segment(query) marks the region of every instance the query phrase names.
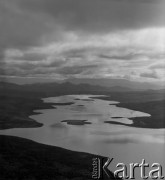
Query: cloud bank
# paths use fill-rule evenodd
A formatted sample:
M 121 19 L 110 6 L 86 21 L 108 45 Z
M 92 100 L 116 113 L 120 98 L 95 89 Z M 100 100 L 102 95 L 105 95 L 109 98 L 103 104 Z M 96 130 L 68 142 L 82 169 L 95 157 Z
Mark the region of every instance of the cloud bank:
M 0 76 L 9 78 L 13 77 L 42 78 L 50 78 L 54 80 L 73 78 L 124 78 L 139 81 L 163 82 L 165 79 L 164 65 L 165 51 L 165 23 L 164 19 L 165 15 L 164 7 L 165 3 L 164 0 L 116 0 L 87 0 L 46 0 L 0 0 Z

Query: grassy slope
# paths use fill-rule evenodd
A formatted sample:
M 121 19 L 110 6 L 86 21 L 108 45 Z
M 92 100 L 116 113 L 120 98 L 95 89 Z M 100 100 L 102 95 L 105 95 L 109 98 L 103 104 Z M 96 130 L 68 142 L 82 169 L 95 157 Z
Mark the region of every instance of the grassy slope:
M 110 97 L 99 97 L 100 99 L 109 100 L 115 100 L 120 102 L 121 103 L 117 104 L 118 107 L 122 107 L 130 109 L 147 113 L 151 115 L 151 117 L 144 117 L 130 118 L 133 120 L 133 124 L 131 125 L 127 125 L 128 126 L 138 127 L 145 128 L 165 128 L 165 115 L 164 111 L 165 107 L 165 97 L 163 92 L 149 91 L 145 91 L 147 92 L 139 92 L 119 93 L 112 93 L 108 96 Z M 106 123 L 121 124 L 126 125 L 122 123 L 117 122 L 113 122 L 111 121 Z
M 97 157 L 102 158 L 102 157 L 86 153 L 72 151 L 57 147 L 40 144 L 32 141 L 21 138 L 9 136 L 0 136 L 0 180 L 70 180 L 68 179 L 77 180 L 87 180 L 91 179 L 92 173 L 92 159 Z M 111 176 L 114 177 L 112 172 L 110 172 Z M 105 179 L 107 178 L 102 178 Z
M 43 101 L 37 97 L 31 96 L 24 96 L 24 94 L 16 95 L 13 93 L 14 94 L 4 95 L 0 95 L 0 129 L 19 128 L 25 128 L 38 127 L 42 126 L 42 124 L 37 122 L 34 120 L 28 117 L 29 115 L 38 114 L 33 112 L 33 111 L 39 109 L 48 109 L 53 108 L 53 103 L 43 103 Z
M 165 92 L 153 91 L 138 91 L 136 92 L 119 92 L 103 93 L 108 96 L 106 97 L 95 97 L 97 98 L 110 101 L 118 101 L 122 103 L 133 103 L 137 102 L 140 103 L 154 101 L 160 101 L 164 99 L 165 99 Z
M 133 110 L 145 112 L 151 115 L 151 117 L 141 117 L 131 118 L 133 121 L 133 125 L 131 126 L 146 128 L 165 128 L 165 100 L 161 100 L 163 101 L 154 101 L 139 103 L 140 102 L 134 103 L 122 103 L 116 106 L 128 108 Z

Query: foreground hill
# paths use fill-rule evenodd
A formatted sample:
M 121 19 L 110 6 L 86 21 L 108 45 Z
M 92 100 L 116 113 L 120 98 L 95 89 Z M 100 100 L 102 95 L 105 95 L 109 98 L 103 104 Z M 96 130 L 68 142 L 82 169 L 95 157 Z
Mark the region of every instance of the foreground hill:
M 92 180 L 92 174 L 93 168 L 92 163 L 92 159 L 97 157 L 102 158 L 103 157 L 86 153 L 72 151 L 57 147 L 40 144 L 32 141 L 21 138 L 9 136 L 0 136 L 0 180 Z M 108 179 L 118 179 L 117 177 L 115 178 L 112 172 L 109 171 L 111 178 Z M 104 173 L 102 179 L 107 179 Z

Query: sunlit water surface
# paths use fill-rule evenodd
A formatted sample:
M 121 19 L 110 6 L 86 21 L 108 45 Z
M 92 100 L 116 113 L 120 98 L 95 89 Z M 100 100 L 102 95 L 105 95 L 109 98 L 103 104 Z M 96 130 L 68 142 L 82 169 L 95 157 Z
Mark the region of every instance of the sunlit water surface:
M 33 119 L 44 124 L 44 126 L 39 128 L 18 128 L 6 130 L 1 130 L 0 134 L 17 136 L 33 140 L 45 144 L 58 146 L 72 150 L 93 153 L 109 157 L 114 159 L 109 168 L 114 171 L 117 163 L 122 162 L 128 166 L 131 163 L 141 163 L 142 159 L 145 159 L 147 163 L 150 163 L 150 167 L 154 162 L 160 163 L 163 167 L 165 176 L 165 161 L 164 157 L 165 143 L 165 129 L 150 129 L 130 127 L 122 125 L 118 125 L 106 123 L 104 121 L 112 121 L 121 122 L 127 124 L 132 124 L 132 121 L 127 118 L 150 116 L 149 114 L 124 108 L 118 107 L 116 106 L 119 102 L 101 100 L 99 99 L 92 99 L 93 95 L 66 95 L 64 96 L 45 98 L 44 103 L 51 102 L 58 103 L 75 102 L 72 105 L 56 106 L 56 109 L 37 110 L 36 112 L 40 112 L 42 114 L 30 116 Z M 70 125 L 65 122 L 60 122 L 63 120 L 86 120 L 92 124 L 78 125 Z M 139 178 L 140 172 L 138 169 L 135 175 L 137 180 Z M 120 118 L 112 118 L 114 117 L 122 117 Z

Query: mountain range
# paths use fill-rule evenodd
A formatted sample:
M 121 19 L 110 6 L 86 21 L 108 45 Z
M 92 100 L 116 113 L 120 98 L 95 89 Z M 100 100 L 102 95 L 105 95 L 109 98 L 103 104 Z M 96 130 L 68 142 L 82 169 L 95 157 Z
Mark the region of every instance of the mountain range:
M 38 83 L 30 84 L 24 84 L 20 85 L 12 83 L 6 82 L 0 82 L 0 90 L 5 90 L 6 92 L 9 90 L 15 90 L 18 92 L 32 92 L 48 94 L 50 95 L 56 92 L 57 93 L 67 94 L 70 93 L 90 93 L 90 92 L 94 93 L 115 92 L 120 92 L 141 91 L 148 91 L 146 90 L 155 91 L 159 91 L 163 92 L 164 90 L 163 86 L 158 86 L 155 84 L 139 82 L 135 82 L 127 80 L 121 79 L 68 79 L 70 80 L 59 82 Z
M 115 90 L 119 88 L 119 87 L 124 89 L 125 90 L 140 90 L 155 89 L 161 89 L 165 88 L 165 84 L 156 83 L 142 82 L 133 81 L 125 79 L 101 79 L 103 78 L 97 79 L 91 79 L 87 78 L 81 79 L 71 78 L 73 79 L 69 79 L 66 81 L 75 84 L 81 84 L 83 83 L 93 85 L 98 85 L 104 87 L 106 87 L 114 89 L 114 87 L 116 87 Z

